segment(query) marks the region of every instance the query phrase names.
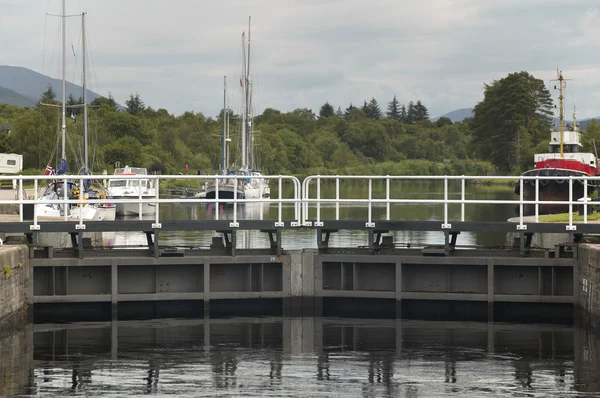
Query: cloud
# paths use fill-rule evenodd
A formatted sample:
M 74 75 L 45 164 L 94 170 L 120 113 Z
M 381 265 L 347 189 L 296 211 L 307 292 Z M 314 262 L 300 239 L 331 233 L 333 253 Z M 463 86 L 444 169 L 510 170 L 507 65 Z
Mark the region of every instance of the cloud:
M 248 30 L 248 15 L 252 15 L 252 69 L 254 73 L 255 104 L 259 112 L 268 107 L 289 111 L 298 108 L 311 108 L 316 111 L 326 101 L 343 108 L 376 97 L 383 109 L 395 94 L 403 104 L 421 99 L 433 117 L 457 108 L 470 107 L 482 98 L 483 85 L 512 72 L 526 70 L 545 81 L 554 77 L 557 65 L 574 79 L 576 102 L 581 117 L 598 116 L 600 83 L 594 74 L 600 59 L 596 38 L 600 35 L 600 12 L 596 0 L 406 0 L 402 2 L 395 0 L 273 0 L 206 2 L 183 0 L 168 2 L 156 0 L 101 1 L 68 1 L 68 13 L 88 11 L 88 33 L 93 71 L 92 88 L 104 94 L 111 92 L 121 104 L 133 93 L 138 93 L 148 105 L 178 114 L 188 110 L 198 111 L 210 116 L 218 114 L 221 105 L 222 75 L 228 75 L 232 101 L 240 95 L 235 90 L 241 68 L 241 33 Z M 33 0 L 0 0 L 1 21 L 8 40 L 0 41 L 0 57 L 5 63 L 23 66 L 59 77 L 57 34 L 60 20 L 53 17 L 46 18 L 46 4 Z M 80 24 L 77 18 L 69 18 L 69 42 L 78 50 Z M 60 13 L 60 0 L 49 0 L 48 13 Z M 74 68 L 74 59 L 70 53 L 70 71 Z

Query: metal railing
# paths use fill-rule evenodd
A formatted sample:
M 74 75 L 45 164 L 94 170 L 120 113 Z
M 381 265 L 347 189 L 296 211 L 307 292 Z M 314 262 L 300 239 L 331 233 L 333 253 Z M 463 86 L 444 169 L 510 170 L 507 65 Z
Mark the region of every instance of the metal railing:
M 231 205 L 233 209 L 233 219 L 230 223 L 230 227 L 238 227 L 237 208 L 241 203 L 266 203 L 278 205 L 278 215 L 273 227 L 284 227 L 284 221 L 290 221 L 293 227 L 301 224 L 300 205 L 300 196 L 301 183 L 295 176 L 267 175 L 258 177 L 241 175 L 214 175 L 110 175 L 10 176 L 0 176 L 0 180 L 11 180 L 16 188 L 16 199 L 0 199 L 0 204 L 19 205 L 19 221 L 24 223 L 24 205 L 33 205 L 33 223 L 30 227 L 31 230 L 40 230 L 38 209 L 36 205 L 56 205 L 64 209 L 59 216 L 65 221 L 78 221 L 77 229 L 85 229 L 85 220 L 82 211 L 76 216 L 69 215 L 68 208 L 81 208 L 89 205 L 112 204 L 138 204 L 138 219 L 143 219 L 142 205 L 147 204 L 156 206 L 152 228 L 161 228 L 159 208 L 161 204 L 182 203 L 182 198 L 165 198 L 160 196 L 160 187 L 168 181 L 179 180 L 195 180 L 201 183 L 211 182 L 214 186 L 215 198 L 195 197 L 185 199 L 185 203 L 214 204 L 215 219 L 219 221 L 221 204 Z M 81 195 L 76 198 L 69 198 L 68 182 L 75 183 L 81 188 L 86 181 L 106 182 L 114 179 L 119 180 L 132 180 L 137 181 L 137 197 L 117 199 L 111 197 L 88 199 Z M 277 184 L 277 197 L 247 198 L 238 198 L 238 193 L 244 193 L 244 183 L 249 179 L 255 178 Z M 62 184 L 61 195 L 55 199 L 43 199 L 39 187 L 48 187 L 52 182 Z M 234 194 L 232 199 L 224 198 L 219 192 L 220 184 L 224 178 L 233 181 Z M 283 204 L 292 204 L 294 208 L 294 215 L 292 220 L 284 220 L 282 216 L 282 208 Z M 292 184 L 291 195 L 284 197 L 283 183 Z M 31 196 L 25 195 L 25 185 L 29 186 L 33 183 L 33 191 Z M 143 180 L 150 189 L 146 193 L 141 189 Z
M 519 209 L 517 230 L 526 230 L 524 210 L 524 205 L 534 205 L 533 222 L 539 223 L 540 205 L 559 205 L 568 206 L 569 221 L 566 227 L 566 231 L 576 231 L 576 226 L 573 222 L 573 206 L 583 206 L 583 223 L 588 224 L 588 206 L 590 206 L 588 195 L 592 193 L 590 187 L 594 185 L 600 187 L 600 177 L 550 176 L 402 176 L 346 176 L 317 175 L 307 177 L 302 184 L 302 226 L 324 227 L 321 209 L 322 204 L 335 204 L 335 221 L 340 220 L 340 205 L 347 203 L 358 204 L 367 206 L 367 215 L 366 228 L 375 228 L 376 224 L 373 219 L 373 206 L 382 204 L 386 206 L 385 220 L 391 220 L 391 206 L 395 204 L 432 204 L 443 205 L 443 222 L 440 229 L 452 229 L 451 221 L 465 222 L 466 205 L 481 204 L 518 205 Z M 512 200 L 491 199 L 493 200 L 467 199 L 465 186 L 469 182 L 476 182 L 484 180 L 515 180 L 519 187 L 519 195 Z M 391 181 L 443 181 L 443 198 L 434 198 L 430 199 L 397 197 L 393 196 L 389 186 Z M 540 200 L 540 181 L 562 180 L 568 184 L 568 200 Z M 340 198 L 340 184 L 341 180 L 367 181 L 368 187 L 366 198 Z M 321 183 L 335 181 L 335 198 L 321 198 Z M 385 181 L 385 198 L 373 198 L 373 181 Z M 535 200 L 526 200 L 524 196 L 524 190 L 526 181 L 533 181 L 535 185 Z M 449 183 L 460 183 L 460 199 L 449 199 Z M 460 204 L 460 219 L 450 220 L 448 207 L 452 204 Z M 581 201 L 574 197 L 573 183 L 582 183 L 584 190 Z M 309 208 L 311 204 L 316 210 L 316 216 L 314 220 L 309 220 Z M 312 184 L 316 186 L 315 191 L 311 191 Z
M 216 198 L 194 197 L 185 199 L 185 203 L 208 204 L 225 204 L 233 206 L 233 217 L 229 227 L 239 227 L 237 208 L 243 203 L 266 203 L 277 206 L 277 217 L 273 227 L 283 227 L 286 221 L 293 227 L 323 227 L 325 221 L 321 210 L 324 205 L 335 206 L 335 220 L 340 220 L 340 206 L 354 204 L 367 209 L 365 228 L 376 228 L 376 223 L 372 213 L 375 206 L 385 206 L 385 216 L 379 219 L 392 221 L 391 209 L 393 205 L 406 204 L 443 205 L 443 219 L 440 229 L 452 229 L 452 222 L 465 222 L 466 206 L 480 204 L 515 205 L 519 207 L 517 230 L 527 230 L 526 222 L 539 222 L 540 206 L 554 204 L 568 207 L 568 218 L 567 231 L 577 231 L 573 219 L 574 206 L 583 209 L 583 223 L 588 224 L 588 210 L 591 205 L 587 198 L 595 186 L 600 188 L 600 177 L 494 176 L 341 176 L 321 175 L 309 176 L 301 182 L 294 176 L 278 175 L 253 176 L 212 174 L 208 175 L 107 175 L 15 176 L 0 176 L 0 180 L 10 180 L 16 182 L 16 199 L 0 199 L 0 204 L 18 205 L 19 209 L 19 220 L 23 223 L 24 205 L 34 205 L 32 230 L 40 230 L 37 205 L 58 204 L 65 208 L 99 204 L 139 204 L 139 219 L 142 219 L 142 206 L 149 203 L 156 206 L 152 227 L 161 228 L 159 207 L 164 204 L 181 203 L 182 198 L 166 198 L 160 196 L 160 187 L 172 180 L 196 180 L 199 186 L 207 183 L 213 184 Z M 63 189 L 58 199 L 42 199 L 38 189 L 53 181 L 67 185 L 68 180 L 83 187 L 86 180 L 106 182 L 113 179 L 137 181 L 139 187 L 145 179 L 154 189 L 150 198 L 139 189 L 137 198 L 123 199 L 107 198 L 85 199 L 81 196 L 69 199 L 67 189 Z M 491 199 L 467 199 L 466 187 L 468 183 L 482 180 L 512 180 L 517 182 L 520 192 L 513 200 Z M 440 198 L 412 198 L 391 189 L 391 183 L 400 181 L 443 181 L 443 191 L 439 192 Z M 244 192 L 244 183 L 248 178 L 268 180 L 276 195 L 266 198 L 238 198 L 238 192 Z M 563 180 L 568 186 L 568 200 L 540 200 L 541 185 L 550 180 Z M 367 185 L 366 198 L 351 198 L 341 193 L 340 182 L 344 180 L 361 181 Z M 221 198 L 219 191 L 223 179 L 230 179 L 233 184 L 233 199 Z M 335 183 L 334 198 L 324 198 L 320 193 L 324 182 Z M 85 220 L 81 211 L 77 217 L 69 216 L 66 210 L 60 218 L 79 222 L 77 229 L 85 229 Z M 385 182 L 384 198 L 374 197 L 373 181 Z M 533 200 L 526 200 L 524 192 L 526 182 L 533 182 L 535 195 Z M 460 205 L 460 216 L 451 219 L 448 205 Z M 574 196 L 574 184 L 583 184 L 583 201 Z M 282 212 L 283 205 L 293 205 L 293 216 L 285 219 Z M 523 211 L 526 205 L 534 205 L 533 218 L 526 218 Z M 34 184 L 32 197 L 25 195 L 24 185 Z M 219 221 L 221 215 L 221 205 L 214 207 L 214 218 Z M 460 199 L 451 199 L 449 195 L 456 195 L 459 183 Z M 315 212 L 315 218 L 311 220 L 309 210 Z M 283 189 L 284 184 L 291 184 L 291 188 Z

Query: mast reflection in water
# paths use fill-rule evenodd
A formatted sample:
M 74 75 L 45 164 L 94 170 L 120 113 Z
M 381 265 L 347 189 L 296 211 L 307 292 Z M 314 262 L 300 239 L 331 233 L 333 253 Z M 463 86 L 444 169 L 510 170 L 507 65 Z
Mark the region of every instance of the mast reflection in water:
M 4 356 L 1 362 L 5 372 L 0 391 L 0 395 L 27 395 L 64 396 L 76 394 L 117 396 L 143 394 L 186 396 L 241 395 L 294 396 L 393 396 L 418 397 L 459 396 L 463 397 L 496 396 L 530 396 L 561 397 L 599 391 L 598 377 L 599 362 L 597 337 L 585 330 L 568 326 L 398 320 L 367 320 L 328 318 L 235 318 L 231 319 L 206 319 L 135 321 L 117 321 L 102 323 L 80 323 L 60 325 L 38 324 L 30 326 L 28 339 L 0 339 L 0 352 L 17 354 Z M 20 344 L 26 348 L 33 340 L 33 350 L 19 350 Z

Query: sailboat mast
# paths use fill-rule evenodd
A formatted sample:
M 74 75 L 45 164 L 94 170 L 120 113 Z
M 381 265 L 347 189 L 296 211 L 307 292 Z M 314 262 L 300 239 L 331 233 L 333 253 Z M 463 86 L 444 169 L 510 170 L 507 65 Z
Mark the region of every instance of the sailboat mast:
M 87 60 L 86 59 L 86 40 L 85 21 L 85 17 L 86 13 L 82 11 L 82 35 L 83 69 L 83 123 L 84 135 L 83 139 L 84 169 L 84 174 L 89 174 L 88 163 L 88 128 L 87 97 L 86 69 Z
M 65 0 L 63 0 L 62 3 L 62 65 L 62 159 L 66 159 L 65 140 L 66 142 L 66 9 Z
M 246 111 L 247 110 L 243 109 L 242 116 L 242 148 L 241 146 L 242 152 L 242 163 L 241 168 L 243 169 L 247 166 L 246 147 Z M 245 39 L 245 33 L 242 33 L 242 77 L 240 81 L 243 89 L 245 90 L 246 82 L 246 62 Z
M 563 102 L 563 85 L 564 79 L 562 75 L 562 71 L 558 73 L 559 89 L 559 121 L 560 143 L 560 159 L 564 158 L 563 146 L 564 134 L 564 125 Z
M 226 151 L 227 129 L 226 114 L 227 110 L 226 95 L 226 76 L 224 76 L 224 85 L 223 108 L 223 115 L 222 113 L 223 121 L 223 125 L 222 148 L 222 171 L 224 175 L 226 172 Z
M 251 144 L 251 139 L 249 118 L 250 96 L 250 66 L 251 44 L 251 34 L 250 29 L 251 21 L 251 17 L 249 17 L 248 24 L 248 36 L 246 70 L 245 93 L 245 128 L 247 137 L 246 138 L 246 147 L 243 149 L 246 153 L 246 158 L 247 162 L 246 166 L 250 167 L 251 164 L 250 153 L 249 149 Z

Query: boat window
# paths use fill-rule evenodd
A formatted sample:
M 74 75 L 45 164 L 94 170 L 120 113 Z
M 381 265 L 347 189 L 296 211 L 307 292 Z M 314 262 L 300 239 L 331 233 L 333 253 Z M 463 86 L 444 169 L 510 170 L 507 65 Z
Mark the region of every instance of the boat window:
M 109 183 L 109 187 L 125 187 L 126 185 L 126 181 L 124 180 L 110 180 Z

